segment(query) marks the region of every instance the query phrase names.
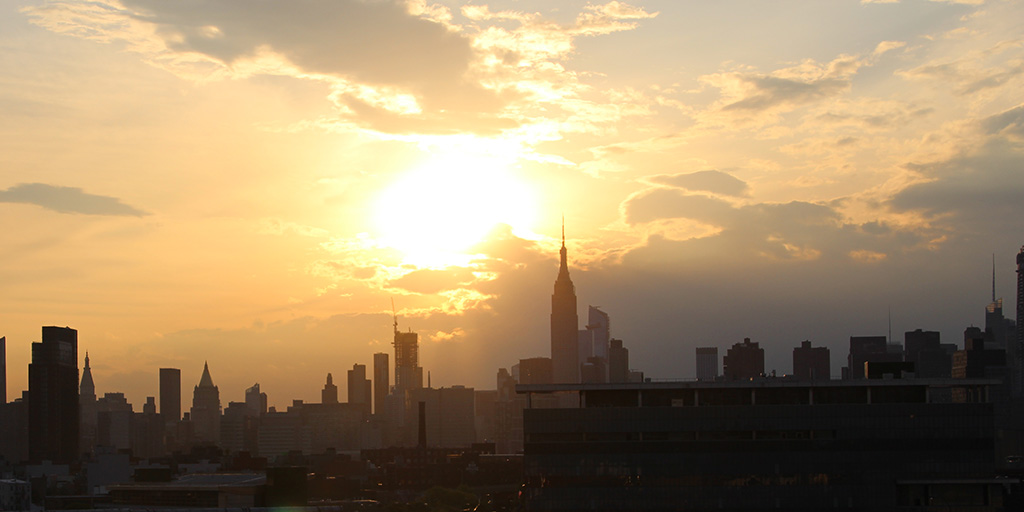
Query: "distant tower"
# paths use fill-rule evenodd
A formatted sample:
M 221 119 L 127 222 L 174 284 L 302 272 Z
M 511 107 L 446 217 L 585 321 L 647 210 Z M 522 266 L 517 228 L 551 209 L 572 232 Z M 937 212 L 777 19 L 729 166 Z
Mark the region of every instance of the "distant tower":
M 792 353 L 793 365 L 793 374 L 797 380 L 808 381 L 830 380 L 831 376 L 830 359 L 830 350 L 826 347 L 812 347 L 811 341 L 802 341 L 800 347 L 794 348 Z
M 333 378 L 331 373 L 327 374 L 326 382 L 321 394 L 321 404 L 338 404 L 338 388 L 333 382 Z
M 220 404 L 218 387 L 214 385 L 208 368 L 208 364 L 204 362 L 204 370 L 200 382 L 194 389 L 193 402 L 191 410 L 191 420 L 194 426 L 195 439 L 201 443 L 210 444 L 216 444 L 219 439 L 221 409 Z
M 174 368 L 159 368 L 159 402 L 160 412 L 166 424 L 174 424 L 181 420 L 181 374 L 180 369 Z
M 629 381 L 629 353 L 628 349 L 624 348 L 622 340 L 616 339 L 611 339 L 609 348 L 608 359 L 608 382 L 615 383 L 624 383 Z
M 29 365 L 29 458 L 33 463 L 48 460 L 60 464 L 76 460 L 79 455 L 79 428 L 80 424 L 78 391 L 79 381 L 77 361 L 77 330 L 66 327 L 47 326 L 42 328 L 42 342 L 31 343 L 32 361 Z
M 746 380 L 759 377 L 764 374 L 764 349 L 760 348 L 758 343 L 752 342 L 746 337 L 743 342 L 734 344 L 727 352 L 723 359 L 723 372 L 726 380 Z
M 696 378 L 700 381 L 713 381 L 719 376 L 718 351 L 718 347 L 697 347 L 695 355 L 696 373 Z
M 354 364 L 352 369 L 347 372 L 348 387 L 347 391 L 349 404 L 359 404 L 367 415 L 371 409 L 372 392 L 370 380 L 366 378 L 366 366 L 361 364 Z
M 257 417 L 267 413 L 268 409 L 268 401 L 267 394 L 261 391 L 259 383 L 254 383 L 254 385 L 246 389 L 245 394 L 245 399 L 246 409 L 249 415 Z
M 574 285 L 570 278 L 567 263 L 567 250 L 565 245 L 564 224 L 563 222 L 562 235 L 562 245 L 560 251 L 560 267 L 554 286 L 554 292 L 552 296 L 551 323 L 551 357 L 553 369 L 553 383 L 580 383 L 580 367 L 578 363 L 578 322 L 577 303 Z
M 1017 280 L 1016 327 L 1016 343 L 1014 347 L 1011 365 L 1017 368 L 1018 374 L 1020 373 L 1024 357 L 1024 247 L 1022 247 L 1016 258 L 1018 279 Z M 1016 393 L 1020 393 L 1020 388 L 1012 390 Z
M 398 329 L 397 315 L 394 315 L 394 340 L 393 344 L 395 351 L 395 388 L 397 393 L 401 395 L 408 390 L 423 388 L 423 372 L 418 363 L 418 334 L 413 332 L 402 333 Z
M 6 337 L 0 337 L 0 405 L 7 404 L 6 364 Z
M 80 431 L 80 448 L 84 451 L 91 452 L 96 440 L 97 418 L 97 398 L 95 392 L 95 387 L 93 378 L 91 374 L 90 359 L 87 351 L 79 389 Z
M 389 361 L 388 354 L 383 352 L 373 354 L 373 410 L 375 414 L 381 414 L 384 410 L 384 405 L 389 389 L 390 374 L 389 373 Z

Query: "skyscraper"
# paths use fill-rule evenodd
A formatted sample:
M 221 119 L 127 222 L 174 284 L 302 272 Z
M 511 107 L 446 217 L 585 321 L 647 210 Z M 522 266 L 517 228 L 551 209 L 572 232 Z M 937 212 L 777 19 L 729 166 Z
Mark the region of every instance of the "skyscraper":
M 554 291 L 552 295 L 551 324 L 551 355 L 553 370 L 553 383 L 580 383 L 580 366 L 578 362 L 578 322 L 577 303 L 574 285 L 570 278 L 567 263 L 567 254 L 563 224 L 562 243 L 560 251 L 560 267 L 554 286 Z
M 327 374 L 326 382 L 321 394 L 321 404 L 338 404 L 338 388 L 333 382 L 333 378 L 331 373 Z
M 610 339 L 608 358 L 608 382 L 613 383 L 621 383 L 628 382 L 629 378 L 629 353 L 628 349 L 624 348 L 622 340 L 616 339 Z
M 181 420 L 181 374 L 180 369 L 174 368 L 161 368 L 159 371 L 159 402 L 160 412 L 166 424 L 173 424 Z
M 42 328 L 42 342 L 32 343 L 32 361 L 29 366 L 29 459 L 34 462 L 49 460 L 55 463 L 66 463 L 76 459 L 79 454 L 79 412 L 77 352 L 77 330 L 66 327 L 47 326 Z
M 191 420 L 194 426 L 195 437 L 198 442 L 208 444 L 216 444 L 219 440 L 220 421 L 221 411 L 218 387 L 214 385 L 208 368 L 208 364 L 204 363 L 204 370 L 199 383 L 194 389 L 193 402 L 191 410 Z
M 348 387 L 347 392 L 349 404 L 356 404 L 361 405 L 365 413 L 369 415 L 371 408 L 372 392 L 370 380 L 366 378 L 366 366 L 361 364 L 354 364 L 352 369 L 347 372 Z
M 0 406 L 7 403 L 6 365 L 6 337 L 0 337 Z
M 374 353 L 373 358 L 373 413 L 378 414 L 383 413 L 385 400 L 389 390 L 389 380 L 390 382 L 388 353 Z
M 87 351 L 85 358 L 85 364 L 83 369 L 79 391 L 80 437 L 80 445 L 81 450 L 91 453 L 96 441 L 97 417 L 97 398 L 95 392 L 95 386 L 91 372 L 90 361 Z
M 398 329 L 397 316 L 395 316 L 394 325 L 394 340 L 393 344 L 395 351 L 395 388 L 397 393 L 402 394 L 408 390 L 422 388 L 423 373 L 421 368 L 418 364 L 418 334 L 413 332 L 402 333 Z
M 586 328 L 592 332 L 592 340 L 593 344 L 592 351 L 592 356 L 608 359 L 609 355 L 610 335 L 610 319 L 608 314 L 594 306 L 588 306 L 588 322 Z

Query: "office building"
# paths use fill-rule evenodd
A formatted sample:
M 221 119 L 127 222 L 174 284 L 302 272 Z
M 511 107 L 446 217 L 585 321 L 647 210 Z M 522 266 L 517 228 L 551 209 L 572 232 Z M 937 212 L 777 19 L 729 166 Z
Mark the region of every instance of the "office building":
M 200 444 L 216 444 L 220 437 L 220 424 L 221 408 L 219 396 L 219 389 L 214 385 L 207 363 L 204 363 L 204 370 L 199 383 L 194 389 L 193 400 L 190 419 L 193 425 L 195 441 Z
M 553 367 L 551 358 L 537 357 L 535 358 L 521 359 L 518 365 L 519 369 L 518 382 L 522 384 L 549 384 L 553 382 Z
M 410 391 L 406 416 L 413 420 L 406 423 L 406 446 L 416 445 L 420 420 L 419 404 L 424 403 L 426 447 L 461 448 L 469 447 L 476 441 L 475 396 L 474 389 L 461 386 L 447 388 L 426 388 Z
M 668 382 L 626 384 L 520 385 L 516 390 L 528 398 L 523 423 L 525 432 L 523 506 L 525 510 L 567 511 L 670 510 L 1001 510 L 1006 480 L 996 478 L 995 422 L 994 403 L 940 403 L 932 401 L 933 389 L 955 386 L 971 389 L 967 396 L 982 397 L 994 381 L 922 380 L 918 379 L 837 381 L 805 383 L 771 379 L 762 381 Z M 574 407 L 538 408 L 546 395 L 574 393 Z
M 608 382 L 615 383 L 629 382 L 629 353 L 628 349 L 624 348 L 622 340 L 618 339 L 611 339 L 608 354 Z
M 886 336 L 851 336 L 850 341 L 850 348 L 848 356 L 848 370 L 844 378 L 853 379 L 861 379 L 866 378 L 864 370 L 865 363 L 870 362 L 884 363 L 889 362 L 901 362 L 903 357 L 902 350 L 898 353 L 890 350 Z
M 905 332 L 904 347 L 904 361 L 913 364 L 915 375 L 920 378 L 950 378 L 952 374 L 952 355 L 956 350 L 956 344 L 941 344 L 940 332 L 917 329 Z
M 812 347 L 811 341 L 802 341 L 800 347 L 794 348 L 792 353 L 793 363 L 793 375 L 797 380 L 806 381 L 811 381 L 828 380 L 831 378 L 830 371 L 830 350 L 826 347 Z
M 42 328 L 42 341 L 33 343 L 31 348 L 32 356 L 29 371 L 28 407 L 29 411 L 29 457 L 32 462 L 41 462 L 45 460 L 60 464 L 76 460 L 79 455 L 79 430 L 80 424 L 78 391 L 79 379 L 77 360 L 78 339 L 76 330 L 66 327 L 47 326 Z
M 389 359 L 387 353 L 374 353 L 373 358 L 373 410 L 375 414 L 380 414 L 384 409 L 384 404 L 389 391 L 390 376 L 389 371 Z
M 751 342 L 749 338 L 745 338 L 743 342 L 734 344 L 727 352 L 723 359 L 723 372 L 726 380 L 747 380 L 757 378 L 764 375 L 764 351 L 756 342 Z
M 718 347 L 697 347 L 695 356 L 696 372 L 696 378 L 700 381 L 713 381 L 717 379 L 719 375 L 718 356 Z
M 324 387 L 321 393 L 321 403 L 326 404 L 331 404 L 338 403 L 338 388 L 333 382 L 333 378 L 331 373 L 328 373 Z
M 1013 362 L 1020 367 L 1024 367 L 1021 360 L 1024 360 L 1024 248 L 1023 246 L 1016 257 L 1017 267 L 1017 283 L 1016 322 L 1015 331 L 1016 329 L 1015 344 L 1015 349 L 1017 360 Z
M 565 244 L 564 225 L 560 253 L 560 265 L 551 300 L 552 304 L 550 321 L 551 325 L 551 356 L 553 371 L 553 382 L 560 383 L 580 383 L 579 344 L 577 302 L 574 285 L 570 279 L 567 263 L 567 250 Z
M 172 425 L 181 419 L 181 374 L 180 369 L 174 368 L 159 368 L 159 401 L 160 413 L 166 423 Z
M 245 394 L 245 402 L 248 413 L 252 416 L 257 417 L 261 416 L 267 413 L 268 409 L 268 401 L 267 394 L 261 391 L 259 383 L 254 383 L 254 385 L 246 389 Z
M 348 404 L 356 405 L 367 415 L 371 413 L 372 392 L 371 381 L 366 378 L 366 366 L 361 364 L 354 364 L 352 369 L 347 372 L 347 387 Z

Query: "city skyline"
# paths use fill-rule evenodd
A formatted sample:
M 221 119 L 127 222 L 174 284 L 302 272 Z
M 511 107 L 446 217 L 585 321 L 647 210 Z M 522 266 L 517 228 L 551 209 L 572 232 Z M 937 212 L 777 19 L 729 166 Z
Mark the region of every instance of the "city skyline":
M 550 353 L 550 286 L 557 274 L 562 215 L 579 317 L 595 305 L 614 319 L 611 335 L 630 349 L 630 364 L 652 378 L 693 377 L 695 347 L 727 348 L 747 337 L 766 350 L 765 369 L 789 370 L 790 349 L 805 340 L 831 349 L 834 374 L 850 336 L 882 336 L 920 329 L 940 332 L 944 343 L 961 343 L 965 327 L 983 324 L 995 254 L 995 292 L 1010 317 L 1016 310 L 1014 259 L 1024 240 L 1024 126 L 1022 5 L 1011 2 L 861 2 L 757 4 L 662 2 L 318 3 L 246 10 L 132 0 L 89 3 L 18 1 L 0 6 L 0 169 L 0 225 L 8 235 L 0 252 L 0 336 L 6 337 L 8 401 L 26 389 L 30 347 L 42 325 L 77 328 L 79 353 L 88 353 L 98 392 L 121 390 L 137 408 L 158 391 L 158 368 L 180 368 L 183 390 L 198 383 L 206 360 L 227 404 L 257 380 L 275 406 L 292 397 L 317 402 L 326 375 L 373 363 L 373 353 L 392 352 L 392 299 L 403 328 L 419 334 L 419 364 L 437 387 L 459 384 L 492 390 L 496 369 Z

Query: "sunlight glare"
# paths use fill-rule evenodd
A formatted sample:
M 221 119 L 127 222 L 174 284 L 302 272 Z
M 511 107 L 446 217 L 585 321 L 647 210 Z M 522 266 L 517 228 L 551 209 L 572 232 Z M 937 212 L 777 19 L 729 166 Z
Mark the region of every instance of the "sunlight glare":
M 535 220 L 535 195 L 524 183 L 510 173 L 504 163 L 496 159 L 455 155 L 432 161 L 409 172 L 382 193 L 376 203 L 375 220 L 381 241 L 403 252 L 406 262 L 422 266 L 439 266 L 465 264 L 469 258 L 468 250 L 498 224 L 508 224 L 515 231 L 528 231 Z

